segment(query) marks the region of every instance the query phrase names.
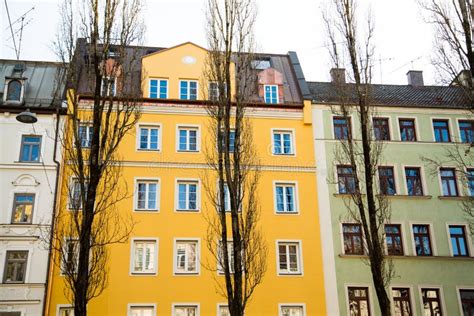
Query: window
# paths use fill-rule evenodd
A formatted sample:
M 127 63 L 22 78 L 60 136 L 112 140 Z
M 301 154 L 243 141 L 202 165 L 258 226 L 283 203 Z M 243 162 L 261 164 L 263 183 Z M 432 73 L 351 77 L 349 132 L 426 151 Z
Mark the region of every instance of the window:
M 394 308 L 394 316 L 413 316 L 410 297 L 410 289 L 408 288 L 394 288 L 392 289 L 392 293 Z
M 440 297 L 440 293 L 439 289 L 427 289 L 425 288 L 420 291 L 422 291 L 423 309 L 423 315 L 430 316 L 441 316 L 442 314 L 442 310 Z
M 363 242 L 362 229 L 360 224 L 342 224 L 343 234 L 344 254 L 349 255 L 363 255 L 364 253 Z
M 389 119 L 387 118 L 373 118 L 373 122 L 374 134 L 376 140 L 383 141 L 389 141 L 390 139 L 390 134 Z
M 78 126 L 78 138 L 82 148 L 90 148 L 93 134 L 93 126 L 89 125 L 82 124 Z
M 279 103 L 278 98 L 278 86 L 276 85 L 265 85 L 264 88 L 265 91 L 264 98 L 265 103 L 275 104 Z
M 116 79 L 112 77 L 102 77 L 101 95 L 104 96 L 108 97 L 109 96 L 115 96 L 116 94 Z
M 301 274 L 300 251 L 300 242 L 278 242 L 278 274 Z
M 31 194 L 15 193 L 14 196 L 14 201 L 12 213 L 12 223 L 17 224 L 31 224 L 32 222 L 33 211 L 35 196 L 35 194 Z
M 421 172 L 419 167 L 408 167 L 406 168 L 405 169 L 405 174 L 406 178 L 407 190 L 408 195 L 413 196 L 422 196 L 423 194 L 423 189 L 421 177 Z
M 224 183 L 224 208 L 226 212 L 230 212 L 231 211 L 230 198 L 230 193 L 229 188 L 227 184 L 228 183 Z
M 469 194 L 469 195 L 474 197 L 474 168 L 469 168 L 466 170 L 467 176 L 466 176 L 468 184 L 467 186 Z
M 303 306 L 299 305 L 295 305 L 287 306 L 283 305 L 281 306 L 280 307 L 280 316 L 304 316 L 304 310 Z
M 351 166 L 347 166 L 343 165 L 344 166 L 337 166 L 338 187 L 339 193 L 340 194 L 351 194 L 356 192 L 355 177 L 353 169 Z
M 138 181 L 137 186 L 137 191 L 136 210 L 158 210 L 158 188 L 159 184 L 158 181 Z
M 433 120 L 433 127 L 435 139 L 436 142 L 449 142 L 451 141 L 450 137 L 449 128 L 449 121 L 447 120 Z
M 392 167 L 379 167 L 378 169 L 379 173 L 380 193 L 383 195 L 394 195 L 396 194 L 396 190 L 394 174 L 394 168 Z
M 347 140 L 351 138 L 351 122 L 350 117 L 333 117 L 334 133 L 335 140 L 336 139 L 343 140 Z
M 218 246 L 219 247 L 218 252 L 218 256 L 217 261 L 218 259 L 217 266 L 217 270 L 219 274 L 223 274 L 225 273 L 224 268 L 224 253 L 223 244 L 222 240 L 220 240 Z M 227 241 L 228 255 L 229 269 L 230 273 L 234 273 L 234 263 L 233 242 L 231 241 Z
M 385 231 L 387 250 L 388 255 L 396 255 L 400 256 L 404 254 L 402 241 L 401 226 L 402 225 L 394 224 L 389 224 L 385 225 Z
M 220 95 L 219 88 L 219 83 L 217 82 L 211 82 L 210 81 L 208 89 L 209 88 L 208 92 L 209 100 L 216 101 L 218 100 Z M 227 91 L 227 87 L 225 83 L 222 83 L 224 93 L 228 92 Z
M 194 305 L 188 306 L 185 305 L 181 306 L 174 306 L 174 312 L 173 316 L 197 316 L 199 315 L 198 310 L 198 306 Z
M 195 274 L 199 273 L 199 265 L 198 258 L 199 248 L 199 244 L 197 240 L 180 240 L 175 242 L 175 274 Z
M 227 305 L 219 305 L 218 308 L 218 316 L 231 316 L 229 309 Z
M 177 210 L 182 211 L 198 211 L 198 181 L 178 181 L 178 201 Z
M 474 121 L 472 120 L 461 120 L 457 123 L 459 124 L 460 138 L 462 143 L 474 143 Z
M 21 101 L 21 99 L 22 83 L 18 80 L 11 80 L 8 84 L 6 99 L 6 101 Z
M 348 287 L 349 307 L 349 311 L 351 316 L 370 316 L 370 309 L 368 291 L 368 287 Z
M 133 252 L 132 273 L 137 274 L 152 274 L 156 273 L 157 242 L 154 240 L 133 240 Z
M 197 143 L 198 141 L 198 128 L 194 127 L 181 127 L 178 129 L 179 137 L 179 141 L 178 150 L 181 151 L 190 151 L 194 152 L 198 151 Z
M 273 134 L 273 154 L 276 155 L 293 155 L 294 153 L 292 132 L 290 131 L 274 131 Z
M 229 152 L 232 153 L 234 152 L 235 148 L 235 130 L 231 129 L 229 133 Z M 224 131 L 222 131 L 222 137 L 221 151 L 224 152 L 225 144 L 224 146 L 225 142 L 224 135 Z
M 413 225 L 413 231 L 415 246 L 416 255 L 419 256 L 432 256 L 432 252 L 430 236 L 429 225 Z
M 155 98 L 166 99 L 168 96 L 168 80 L 162 79 L 151 79 L 150 82 L 150 86 L 149 97 L 151 98 Z
M 20 158 L 21 163 L 22 162 L 39 162 L 40 158 L 40 156 L 41 136 L 27 135 L 23 135 L 22 138 Z
M 401 141 L 416 141 L 415 120 L 413 119 L 399 119 L 400 133 Z
M 74 316 L 74 308 L 72 307 L 60 307 L 59 310 L 59 315 L 57 316 Z
M 440 168 L 440 175 L 441 179 L 442 191 L 443 196 L 458 196 L 458 191 L 456 177 L 454 168 Z
M 464 316 L 470 316 L 474 315 L 474 290 L 461 289 L 460 292 L 460 297 Z
M 25 279 L 28 256 L 28 251 L 10 251 L 6 250 L 6 256 L 5 267 L 3 281 L 5 283 L 24 283 Z
M 197 100 L 197 81 L 185 80 L 181 80 L 180 83 L 180 99 L 185 100 Z
M 65 240 L 63 251 L 62 260 L 61 272 L 63 275 L 67 274 L 76 273 L 77 269 L 79 257 L 79 242 L 77 239 L 69 238 Z
M 159 145 L 159 127 L 140 127 L 139 149 L 146 150 L 160 150 Z
M 275 184 L 276 202 L 276 209 L 277 213 L 297 213 L 296 202 L 296 189 L 294 184 Z
M 449 231 L 452 249 L 452 252 L 453 256 L 463 256 L 465 257 L 469 256 L 468 244 L 466 236 L 465 227 L 466 226 L 454 225 L 450 225 L 449 227 Z
M 78 210 L 82 208 L 82 200 L 83 196 L 81 188 L 81 184 L 79 180 L 77 179 L 72 179 L 69 190 L 69 209 L 76 210 Z M 84 184 L 86 192 L 85 191 L 84 196 L 88 193 L 87 192 L 88 182 L 84 183 Z
M 131 306 L 129 315 L 132 316 L 154 316 L 155 314 L 155 310 L 154 306 Z

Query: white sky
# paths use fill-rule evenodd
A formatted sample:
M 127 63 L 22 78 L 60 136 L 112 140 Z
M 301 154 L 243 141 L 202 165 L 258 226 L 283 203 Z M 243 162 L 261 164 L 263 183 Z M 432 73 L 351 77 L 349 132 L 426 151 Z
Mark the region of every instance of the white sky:
M 307 81 L 328 81 L 330 65 L 325 41 L 325 31 L 321 16 L 321 10 L 329 0 L 256 0 L 258 8 L 256 31 L 256 38 L 258 45 L 258 51 L 269 53 L 285 53 L 291 50 L 297 52 Z M 425 84 L 432 84 L 436 82 L 433 68 L 430 62 L 430 55 L 432 48 L 432 34 L 430 26 L 424 23 L 421 16 L 421 11 L 414 0 L 360 0 L 363 5 L 370 4 L 375 20 L 377 59 L 381 59 L 382 79 L 380 75 L 380 66 L 375 69 L 374 83 L 406 84 L 406 72 L 411 69 L 424 70 Z M 204 11 L 205 0 L 147 0 L 147 8 L 145 14 L 147 33 L 145 45 L 167 47 L 190 41 L 206 47 L 204 28 L 205 24 Z M 35 60 L 55 60 L 55 56 L 50 47 L 53 40 L 58 22 L 58 4 L 60 0 L 7 0 L 12 22 L 34 6 L 34 11 L 29 13 L 26 19 L 31 20 L 24 30 L 20 59 Z M 12 42 L 4 3 L 0 2 L 0 58 L 14 59 L 15 55 Z

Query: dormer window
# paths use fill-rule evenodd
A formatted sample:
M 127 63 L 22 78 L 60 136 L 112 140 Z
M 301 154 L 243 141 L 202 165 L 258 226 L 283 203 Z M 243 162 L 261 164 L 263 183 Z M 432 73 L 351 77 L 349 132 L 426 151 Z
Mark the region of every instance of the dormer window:
M 106 97 L 111 96 L 115 96 L 116 94 L 116 79 L 113 77 L 105 77 L 105 75 L 102 79 L 101 95 Z
M 275 104 L 279 103 L 278 100 L 278 86 L 276 85 L 265 85 L 264 87 L 265 93 L 264 95 L 265 103 Z
M 21 102 L 22 83 L 20 80 L 14 79 L 10 81 L 9 81 L 7 85 L 7 90 L 6 97 L 5 101 L 10 101 Z

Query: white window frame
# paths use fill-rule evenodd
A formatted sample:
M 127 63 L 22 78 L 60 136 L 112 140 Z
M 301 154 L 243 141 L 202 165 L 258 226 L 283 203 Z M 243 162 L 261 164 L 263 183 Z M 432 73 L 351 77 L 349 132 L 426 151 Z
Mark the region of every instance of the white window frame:
M 67 249 L 66 248 L 69 242 L 75 242 L 76 244 L 74 251 L 76 254 L 75 270 L 77 270 L 74 272 L 77 272 L 79 261 L 79 249 L 77 248 L 79 245 L 79 238 L 77 237 L 66 237 L 64 238 L 63 239 L 63 245 L 61 245 L 62 249 L 63 249 L 63 253 L 67 253 Z M 60 276 L 66 276 L 65 269 L 65 264 L 64 259 L 65 258 L 61 257 Z
M 279 181 L 277 180 L 273 182 L 274 194 L 274 210 L 275 214 L 279 215 L 284 214 L 299 214 L 299 208 L 298 189 L 298 185 L 297 181 Z M 294 195 L 293 200 L 294 198 L 294 211 L 278 211 L 277 198 L 277 187 L 279 186 L 283 186 L 283 188 L 289 187 L 293 187 Z M 285 202 L 286 198 L 284 193 L 284 208 L 286 207 L 286 203 Z
M 450 231 L 449 230 L 450 226 L 463 226 L 465 235 L 467 251 L 468 251 L 468 256 L 464 257 L 460 256 L 460 258 L 469 258 L 474 257 L 472 244 L 472 240 L 469 228 L 469 224 L 468 224 L 464 222 L 447 222 L 446 225 L 446 229 L 449 247 L 450 255 L 452 257 L 457 258 L 459 258 L 454 256 L 452 247 Z
M 221 261 L 221 257 L 223 254 L 222 244 L 222 240 L 217 241 L 217 255 L 217 273 L 220 275 L 224 275 L 225 273 L 220 261 Z M 235 273 L 234 272 L 234 267 L 232 263 L 233 253 L 233 240 L 231 239 L 227 239 L 228 248 L 229 252 L 228 251 L 229 259 L 229 269 L 231 274 Z M 229 247 L 229 244 L 231 244 L 231 247 Z
M 148 97 L 154 99 L 168 99 L 169 97 L 169 80 L 164 78 L 149 78 L 148 85 Z M 152 98 L 151 95 L 151 84 L 152 80 L 156 80 L 158 84 L 157 89 L 157 96 L 156 98 Z M 166 82 L 167 86 L 166 91 L 166 96 L 165 98 L 161 98 L 160 95 L 160 84 L 162 81 Z
M 160 210 L 160 206 L 161 184 L 161 179 L 159 178 L 135 178 L 135 182 L 134 203 L 134 212 L 159 212 Z M 147 204 L 145 208 L 139 208 L 138 205 L 139 184 L 143 183 L 147 184 L 147 194 L 148 192 L 149 184 L 153 183 L 157 185 L 156 194 L 156 208 L 149 208 L 148 205 L 148 199 L 147 197 L 145 203 Z
M 200 304 L 195 302 L 184 302 L 182 303 L 172 303 L 172 316 L 176 316 L 176 310 L 174 310 L 178 307 L 196 307 L 196 316 L 199 316 L 200 314 Z
M 181 153 L 199 153 L 201 150 L 201 131 L 200 125 L 188 124 L 177 124 L 176 129 L 176 152 Z M 182 130 L 195 130 L 196 132 L 196 150 L 190 150 L 189 147 L 189 133 L 187 133 L 187 142 L 186 147 L 188 148 L 184 150 L 180 149 L 180 131 Z
M 152 315 L 155 316 L 156 316 L 157 304 L 155 303 L 129 303 L 127 306 L 127 314 L 128 316 L 132 316 L 132 308 L 152 308 L 153 310 Z
M 280 276 L 302 276 L 304 275 L 303 270 L 303 262 L 302 245 L 302 241 L 300 240 L 285 240 L 277 239 L 276 242 L 276 255 L 277 275 Z M 288 245 L 296 245 L 297 253 L 297 259 L 298 271 L 294 272 L 288 271 L 284 271 L 280 270 L 279 246 L 279 245 L 281 244 Z
M 395 313 L 394 304 L 393 289 L 396 288 L 408 288 L 410 292 L 410 304 L 412 311 L 412 315 L 415 316 L 417 315 L 417 312 L 415 304 L 416 303 L 415 298 L 415 292 L 412 285 L 402 284 L 393 284 L 389 286 L 389 297 L 391 301 L 391 309 L 393 316 Z
M 57 304 L 56 307 L 56 314 L 57 316 L 61 316 L 61 309 L 72 309 L 73 311 L 74 307 L 74 306 L 70 304 Z
M 143 123 L 136 124 L 136 151 L 139 152 L 144 152 L 148 151 L 155 152 L 161 152 L 162 148 L 162 131 L 163 131 L 161 123 L 151 123 L 141 122 Z M 157 149 L 147 148 L 140 148 L 140 146 L 141 128 L 156 129 L 158 129 L 158 137 L 157 144 L 158 148 Z M 148 139 L 147 146 L 148 148 L 150 144 L 150 139 Z M 148 134 L 148 138 L 150 138 L 149 133 Z
M 278 104 L 280 103 L 279 96 L 279 86 L 275 84 L 265 84 L 263 88 L 264 99 L 264 103 L 267 104 Z M 266 96 L 266 87 L 270 87 L 270 90 L 272 87 L 276 87 L 276 102 L 270 102 L 273 100 L 268 100 Z
M 436 242 L 435 238 L 436 234 L 434 232 L 434 226 L 432 222 L 426 221 L 410 221 L 409 224 L 410 231 L 410 235 L 412 250 L 412 255 L 415 257 L 434 257 L 438 255 L 437 250 Z M 428 225 L 429 227 L 429 231 L 430 241 L 432 249 L 431 248 L 432 253 L 431 256 L 421 256 L 417 255 L 416 250 L 415 240 L 414 236 L 413 225 Z M 408 255 L 409 254 L 408 249 L 407 248 L 406 254 Z
M 200 238 L 191 237 L 189 238 L 185 238 L 179 237 L 181 238 L 174 238 L 173 247 L 173 275 L 176 276 L 193 276 L 200 275 L 201 256 L 200 252 L 201 244 Z M 195 243 L 196 245 L 196 270 L 194 271 L 186 271 L 184 272 L 178 271 L 177 266 L 178 265 L 177 258 L 177 247 L 178 243 Z M 186 255 L 186 261 L 187 259 L 187 253 Z
M 226 303 L 217 303 L 216 311 L 216 315 L 218 316 L 222 316 L 222 314 L 220 312 L 220 308 L 227 308 L 228 310 L 228 304 Z M 230 316 L 230 313 L 229 314 Z
M 283 310 L 281 309 L 286 308 L 297 307 L 301 307 L 303 311 L 303 316 L 306 316 L 306 304 L 304 303 L 279 303 L 278 306 L 279 316 L 283 316 Z
M 371 286 L 369 284 L 361 283 L 351 283 L 349 284 L 344 284 L 346 303 L 346 307 L 347 315 L 350 315 L 350 304 L 349 306 L 350 301 L 349 296 L 349 291 L 348 293 L 349 288 L 367 288 L 367 293 L 369 308 L 370 315 L 376 315 L 374 309 L 372 290 Z
M 81 143 L 81 148 L 84 149 L 90 149 L 91 145 L 87 146 L 83 146 L 82 144 L 82 140 L 80 136 L 79 129 L 81 127 L 85 127 L 86 129 L 86 138 L 85 140 L 90 144 L 92 141 L 92 139 L 90 139 L 90 135 L 91 131 L 89 130 L 93 129 L 93 127 L 92 122 L 80 122 L 78 126 L 78 132 L 77 130 L 78 139 Z
M 192 178 L 179 178 L 175 180 L 175 212 L 183 212 L 200 213 L 201 211 L 201 188 L 200 190 L 201 184 L 200 179 Z M 184 209 L 180 209 L 179 206 L 179 185 L 181 184 L 195 184 L 196 186 L 196 209 L 190 209 L 188 208 Z M 186 203 L 189 208 L 189 196 L 187 196 L 186 199 L 187 203 Z
M 401 166 L 402 170 L 403 181 L 404 191 L 405 195 L 411 197 L 418 198 L 422 197 L 426 197 L 430 195 L 428 189 L 427 183 L 426 182 L 425 171 L 424 166 L 420 165 L 413 165 L 409 164 L 411 165 L 403 165 Z M 406 168 L 418 168 L 420 171 L 421 182 L 422 184 L 423 195 L 419 196 L 413 195 L 408 195 L 408 190 L 406 174 Z
M 182 100 L 186 100 L 195 101 L 199 100 L 199 81 L 195 79 L 180 79 L 178 83 L 178 99 Z M 194 100 L 190 99 L 190 82 L 196 82 L 196 99 Z M 187 89 L 187 96 L 185 99 L 181 99 L 181 82 L 188 82 Z
M 113 76 L 102 76 L 101 83 L 101 98 L 102 96 L 105 97 L 116 96 L 117 88 L 117 77 Z M 113 78 L 113 87 L 112 91 L 110 91 L 110 87 L 111 89 L 112 87 L 107 86 L 108 91 L 109 90 L 104 96 L 104 79 L 110 81 L 111 78 Z M 110 92 L 111 92 L 113 93 L 111 94 Z
M 142 275 L 147 276 L 154 275 L 158 275 L 159 242 L 159 238 L 154 238 L 146 237 L 142 238 L 138 237 L 134 237 L 131 241 L 130 248 L 130 269 L 129 276 L 138 276 Z M 150 272 L 146 271 L 135 271 L 134 268 L 136 243 L 141 242 L 147 243 L 154 244 L 155 250 L 154 258 L 153 271 Z
M 76 210 L 73 206 L 73 201 L 75 182 L 79 183 L 79 181 L 77 177 L 70 177 L 68 189 L 68 198 L 67 207 L 69 211 L 74 211 Z M 78 210 L 77 208 L 78 211 L 82 211 L 82 203 L 80 200 L 79 204 L 80 203 Z M 88 187 L 89 181 L 86 181 L 86 187 Z
M 4 87 L 3 102 L 9 104 L 19 104 L 23 102 L 24 98 L 25 85 L 25 81 L 23 79 L 17 78 L 9 78 L 11 79 L 6 79 L 5 82 Z M 7 100 L 8 91 L 9 83 L 13 81 L 19 81 L 21 85 L 20 98 L 19 100 Z
M 296 156 L 296 150 L 295 133 L 295 129 L 276 128 L 272 128 L 271 131 L 271 150 L 272 156 Z M 291 149 L 291 153 L 275 153 L 274 140 L 274 135 L 278 133 L 281 134 L 290 134 Z M 283 141 L 281 137 L 280 136 L 282 150 L 283 148 Z
M 216 81 L 210 81 L 208 84 L 208 90 L 207 92 L 208 96 L 208 100 L 213 101 L 214 101 L 218 100 L 220 95 L 219 93 L 219 89 L 218 82 Z M 217 88 L 216 93 L 216 98 L 215 100 L 211 99 L 211 86 L 212 84 L 216 84 L 217 85 L 216 88 Z M 223 83 L 226 91 L 227 91 L 227 87 L 225 83 Z
M 418 287 L 420 309 L 423 315 L 424 310 L 423 301 L 422 289 L 438 289 L 439 293 L 440 304 L 441 304 L 442 315 L 449 315 L 446 311 L 446 302 L 444 298 L 444 293 L 442 285 L 419 284 Z

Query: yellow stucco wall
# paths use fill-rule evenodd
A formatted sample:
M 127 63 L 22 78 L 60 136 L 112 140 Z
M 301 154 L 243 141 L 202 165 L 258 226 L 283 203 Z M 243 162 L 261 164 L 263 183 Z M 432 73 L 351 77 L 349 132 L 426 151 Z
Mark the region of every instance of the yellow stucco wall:
M 99 298 L 93 300 L 89 306 L 89 315 L 127 315 L 127 305 L 132 304 L 156 304 L 156 315 L 172 315 L 172 304 L 183 303 L 198 303 L 201 316 L 216 315 L 218 302 L 224 304 L 226 300 L 217 293 L 215 281 L 223 278 L 205 268 L 205 264 L 216 265 L 206 246 L 206 212 L 215 212 L 204 189 L 203 182 L 213 178 L 212 172 L 206 167 L 205 150 L 213 150 L 214 143 L 209 130 L 209 119 L 203 105 L 180 104 L 144 104 L 141 121 L 123 140 L 118 153 L 124 160 L 122 180 L 127 183 L 130 193 L 134 191 L 135 179 L 159 179 L 160 190 L 159 203 L 159 212 L 135 212 L 133 196 L 120 202 L 119 209 L 126 216 L 131 214 L 137 223 L 128 243 L 112 246 L 109 267 L 109 286 Z M 263 105 L 248 112 L 253 128 L 254 143 L 262 166 L 261 176 L 258 188 L 261 208 L 261 226 L 268 245 L 267 271 L 262 284 L 258 286 L 245 314 L 251 316 L 268 315 L 279 315 L 279 304 L 304 304 L 307 315 L 325 315 L 324 284 L 318 214 L 314 156 L 311 125 L 304 121 L 303 108 L 293 109 L 267 108 Z M 194 45 L 188 44 L 142 59 L 146 74 L 171 78 L 199 79 L 206 52 Z M 200 250 L 201 266 L 199 275 L 177 276 L 173 274 L 174 238 L 200 238 Z M 131 243 L 134 238 L 158 238 L 158 270 L 156 275 L 141 276 L 131 275 Z M 302 275 L 282 275 L 277 274 L 276 240 L 293 240 L 301 242 Z M 201 207 L 197 213 L 175 211 L 176 183 L 177 178 L 200 179 Z M 274 181 L 296 182 L 299 214 L 275 214 Z M 197 153 L 176 152 L 177 125 L 199 126 L 201 151 Z M 292 131 L 297 155 L 284 157 L 274 156 L 271 151 L 272 129 L 286 129 Z M 157 124 L 160 129 L 161 147 L 159 151 L 137 151 L 137 132 L 140 124 Z M 54 267 L 51 292 L 49 299 L 49 315 L 56 315 L 58 304 L 68 304 L 64 296 L 64 284 L 57 267 Z M 181 65 L 181 56 L 199 56 L 197 64 L 189 67 Z M 66 184 L 63 180 L 61 208 L 63 212 L 66 201 Z M 175 92 L 170 84 L 170 97 L 177 93 L 178 83 Z M 148 79 L 144 82 L 146 92 Z

